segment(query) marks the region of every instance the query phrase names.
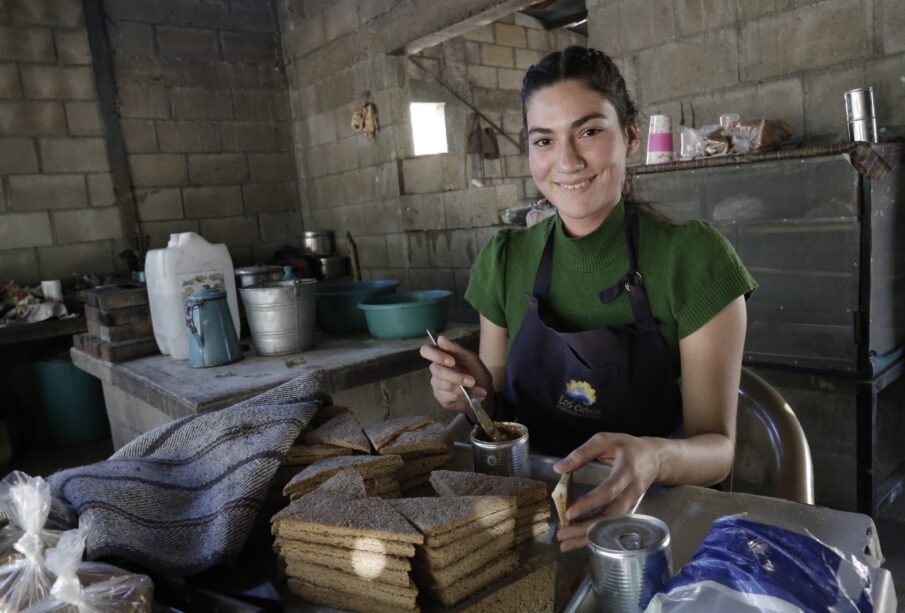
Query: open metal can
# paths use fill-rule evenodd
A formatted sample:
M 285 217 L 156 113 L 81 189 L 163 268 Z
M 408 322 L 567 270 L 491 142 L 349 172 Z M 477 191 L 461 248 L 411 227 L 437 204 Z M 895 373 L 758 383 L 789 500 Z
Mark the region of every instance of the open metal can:
M 592 524 L 587 533 L 593 587 L 599 611 L 640 612 L 644 610 L 655 593 L 661 589 L 671 576 L 671 558 L 669 529 L 664 522 L 655 517 L 639 514 L 627 514 L 604 518 Z
M 488 441 L 486 434 L 480 425 L 476 425 L 471 433 L 470 438 L 473 454 L 474 471 L 480 473 L 505 476 L 530 478 L 529 439 L 528 429 L 524 425 L 514 422 L 494 422 L 499 432 L 503 433 L 508 440 L 498 442 Z
M 877 124 L 873 91 L 872 87 L 848 90 L 844 95 L 847 122 L 848 124 L 849 140 L 853 142 L 860 141 L 870 143 L 877 143 Z

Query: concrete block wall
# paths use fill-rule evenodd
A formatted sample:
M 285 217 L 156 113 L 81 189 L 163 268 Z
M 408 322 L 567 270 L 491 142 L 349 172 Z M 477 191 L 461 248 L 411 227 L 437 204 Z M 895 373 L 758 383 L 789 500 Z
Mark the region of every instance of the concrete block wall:
M 899 0 L 772 0 L 768 1 L 724 0 L 588 0 L 590 44 L 615 57 L 644 114 L 663 112 L 672 116 L 676 127 L 683 107 L 687 124 L 691 125 L 693 108 L 696 127 L 717 122 L 720 113 L 737 112 L 742 118 L 779 117 L 795 125 L 797 135 L 809 143 L 832 142 L 847 134 L 843 92 L 858 87 L 873 85 L 879 126 L 887 128 L 890 136 L 905 134 L 905 80 L 905 5 Z M 644 115 L 641 127 L 646 139 L 648 115 Z
M 299 244 L 301 233 L 297 178 L 293 160 L 289 102 L 272 0 L 177 0 L 166 2 L 135 2 L 131 0 L 105 0 L 122 125 L 141 223 L 151 248 L 164 247 L 171 232 L 196 231 L 210 241 L 227 243 L 236 266 L 263 261 L 284 244 Z
M 28 285 L 42 279 L 67 278 L 74 272 L 110 272 L 119 266 L 116 255 L 124 246 L 118 210 L 114 205 L 112 182 L 105 146 L 80 0 L 5 0 L 0 11 L 0 285 L 12 279 Z

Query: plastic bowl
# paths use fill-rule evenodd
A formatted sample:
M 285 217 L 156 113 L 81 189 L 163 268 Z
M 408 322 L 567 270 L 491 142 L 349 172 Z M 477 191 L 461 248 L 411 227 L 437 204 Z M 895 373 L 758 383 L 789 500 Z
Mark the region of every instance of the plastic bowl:
M 364 312 L 370 334 L 377 339 L 397 339 L 424 336 L 428 327 L 438 333 L 446 328 L 448 320 L 448 305 L 451 292 L 444 290 L 423 290 L 402 292 L 374 297 L 359 303 L 357 308 Z
M 395 291 L 400 282 L 392 279 L 354 282 L 330 285 L 318 285 L 316 296 L 316 318 L 321 329 L 326 333 L 339 334 L 349 334 L 367 331 L 368 328 L 364 313 L 357 308 L 358 303 L 364 300 Z

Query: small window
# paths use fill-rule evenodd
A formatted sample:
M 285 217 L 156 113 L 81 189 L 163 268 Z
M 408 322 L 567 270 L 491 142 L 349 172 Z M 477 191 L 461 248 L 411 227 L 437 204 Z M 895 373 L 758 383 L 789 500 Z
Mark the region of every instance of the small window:
M 410 111 L 414 151 L 415 156 L 444 153 L 448 152 L 447 134 L 445 119 L 445 103 L 410 103 Z

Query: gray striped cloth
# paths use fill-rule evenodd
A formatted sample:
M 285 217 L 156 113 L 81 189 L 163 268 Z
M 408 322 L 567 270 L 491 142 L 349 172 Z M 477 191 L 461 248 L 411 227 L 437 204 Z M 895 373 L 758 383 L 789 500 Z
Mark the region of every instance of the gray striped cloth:
M 55 496 L 78 516 L 79 527 L 85 532 L 87 557 L 92 560 L 107 556 L 117 556 L 131 560 L 154 572 L 177 576 L 192 575 L 222 563 L 229 564 L 239 555 L 262 507 L 270 483 L 286 452 L 322 404 L 330 401 L 321 391 L 322 371 L 314 371 L 253 398 L 221 410 L 195 415 L 157 428 L 133 440 L 101 463 L 59 471 L 48 478 Z

